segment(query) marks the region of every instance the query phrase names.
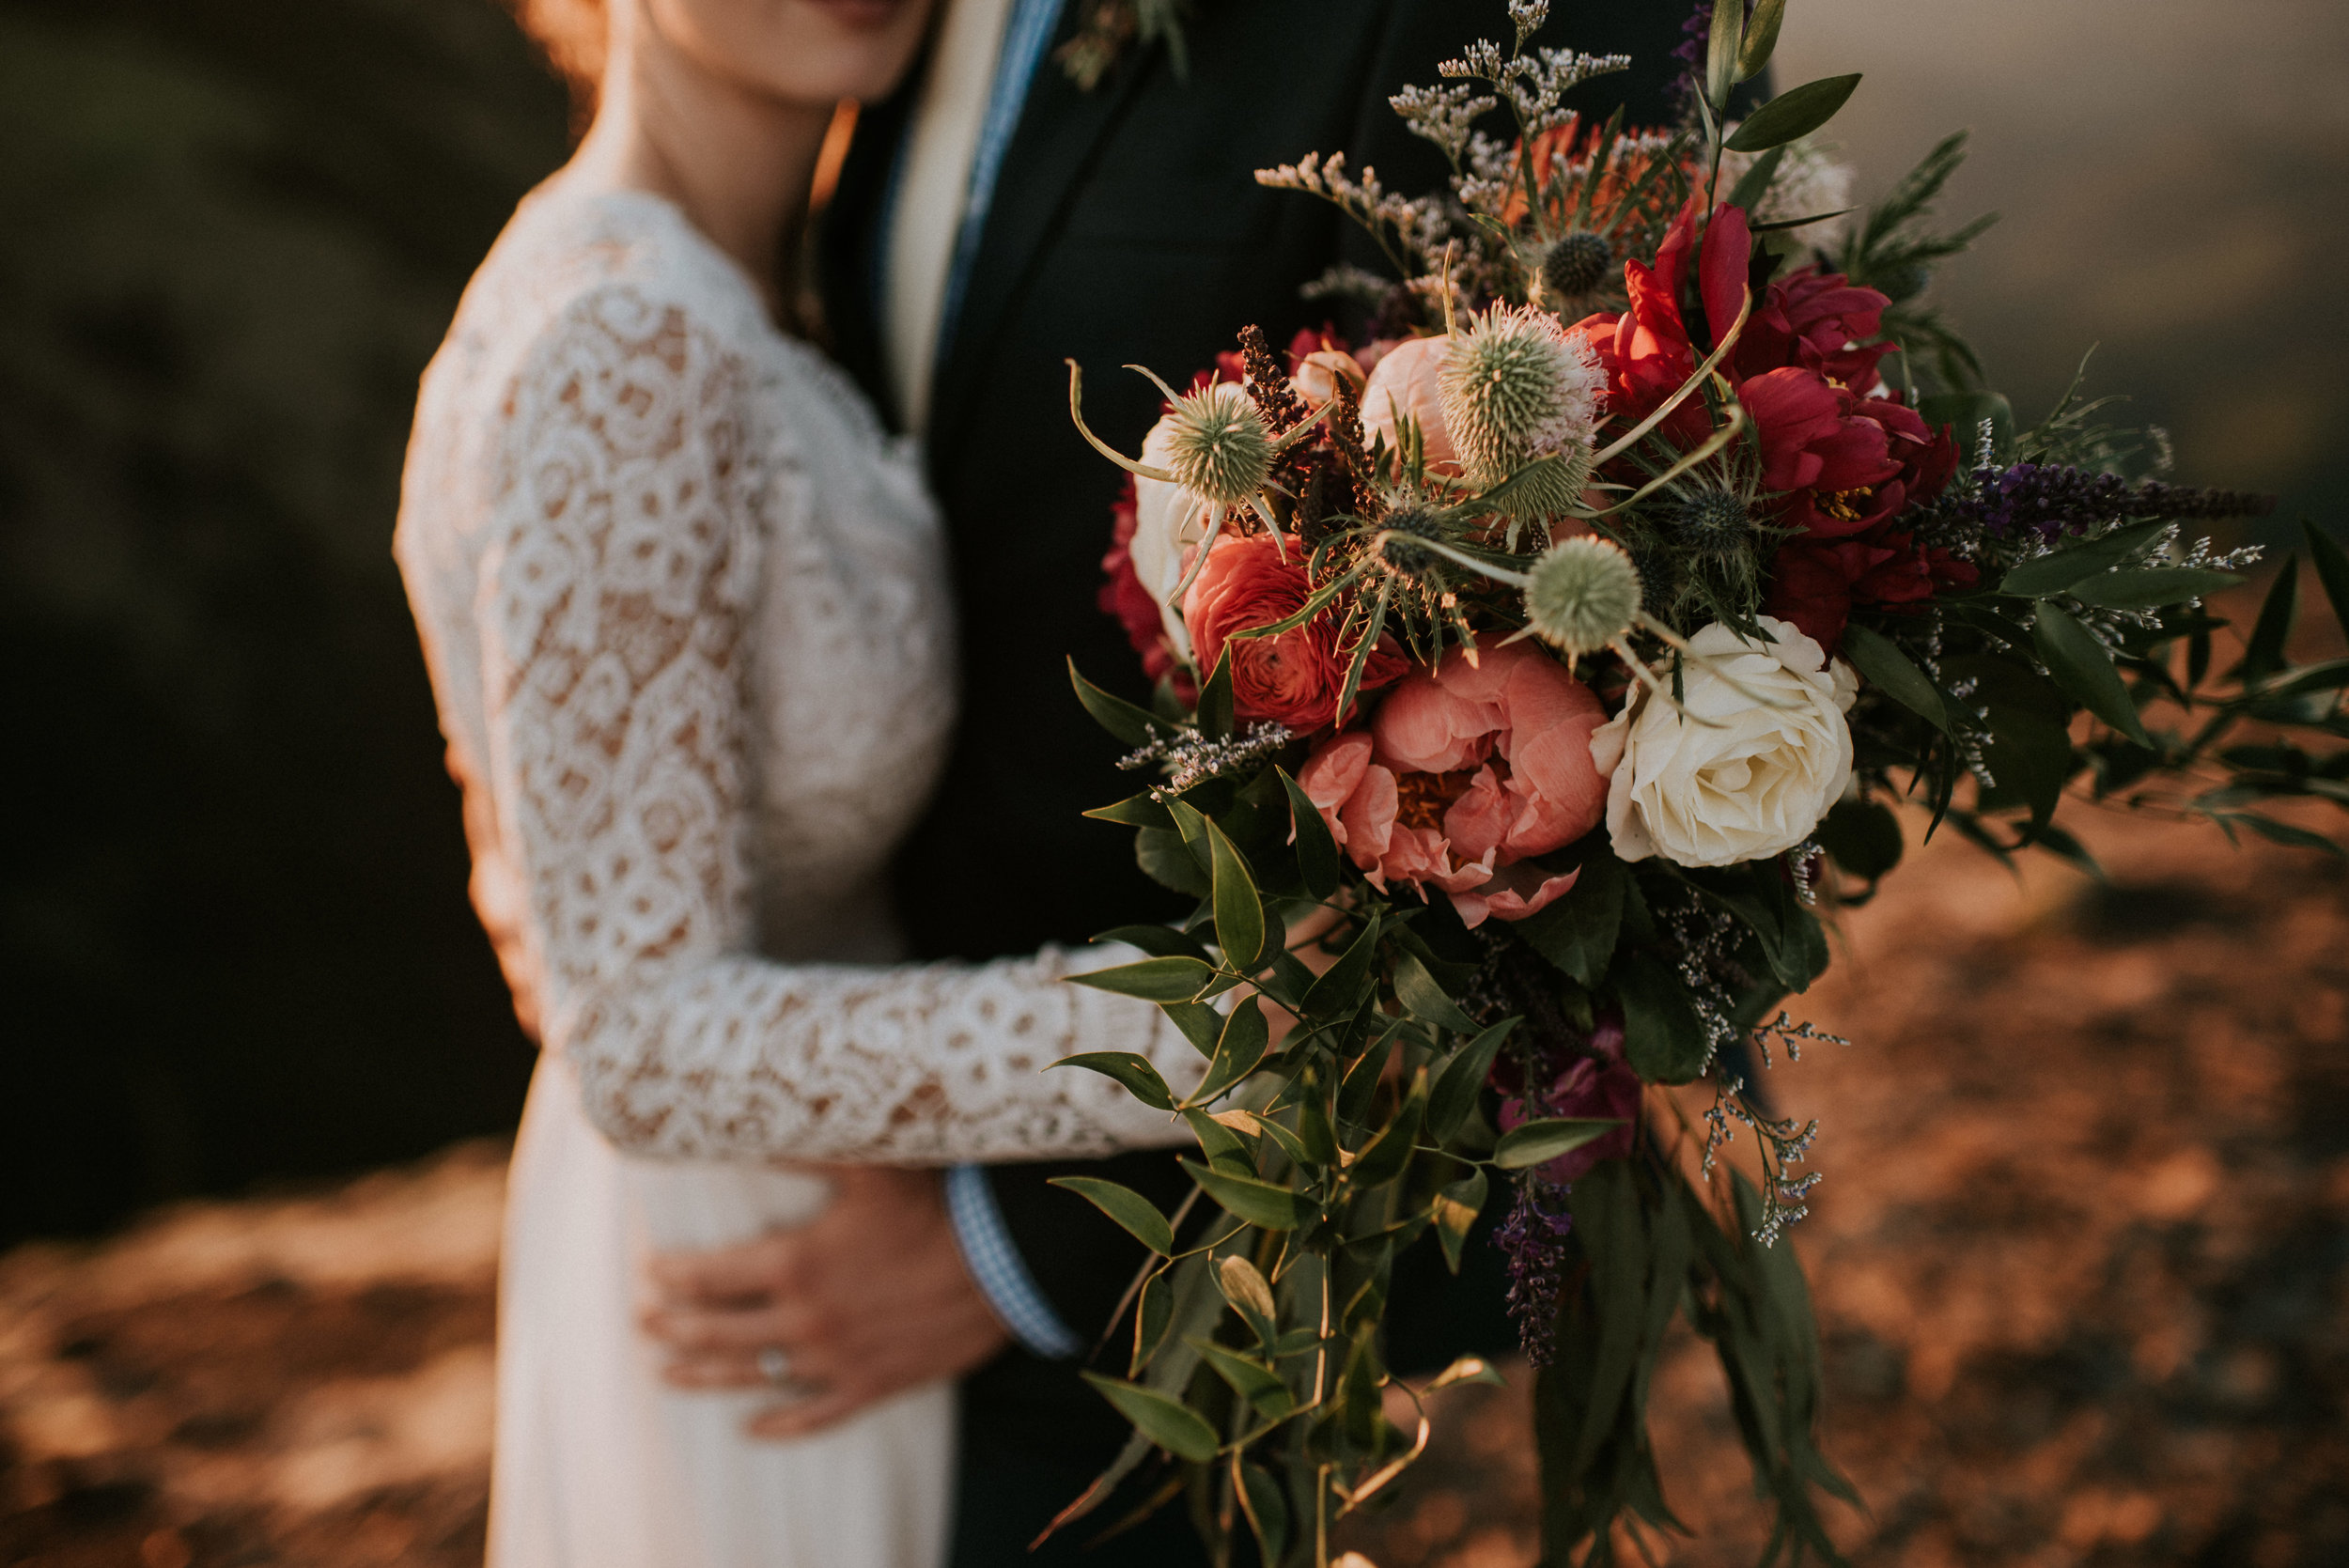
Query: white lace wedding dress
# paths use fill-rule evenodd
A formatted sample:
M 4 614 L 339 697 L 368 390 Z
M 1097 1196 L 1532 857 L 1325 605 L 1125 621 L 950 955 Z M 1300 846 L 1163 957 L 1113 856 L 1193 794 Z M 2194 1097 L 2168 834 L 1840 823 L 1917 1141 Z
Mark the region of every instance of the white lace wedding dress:
M 473 893 L 522 1011 L 544 1045 L 513 1162 L 502 1290 L 490 1560 L 495 1568 L 932 1568 L 942 1558 L 953 1458 L 952 1388 L 919 1389 L 814 1439 L 761 1444 L 740 1431 L 759 1397 L 669 1391 L 632 1320 L 648 1248 L 726 1244 L 811 1216 L 824 1200 L 819 1181 L 762 1168 L 771 1157 L 926 1163 L 1047 1157 L 1174 1141 L 1169 1124 L 1095 1074 L 1044 1067 L 1075 1049 L 1138 1049 L 1174 1075 L 1198 1060 L 1149 1006 L 1064 983 L 1068 955 L 957 966 L 901 965 L 881 880 L 884 862 L 933 784 L 954 712 L 953 632 L 938 525 L 909 446 L 890 440 L 840 371 L 770 325 L 749 277 L 658 197 L 574 187 L 560 177 L 522 205 L 474 282 L 423 386 L 395 549 L 422 632 L 474 860 Z

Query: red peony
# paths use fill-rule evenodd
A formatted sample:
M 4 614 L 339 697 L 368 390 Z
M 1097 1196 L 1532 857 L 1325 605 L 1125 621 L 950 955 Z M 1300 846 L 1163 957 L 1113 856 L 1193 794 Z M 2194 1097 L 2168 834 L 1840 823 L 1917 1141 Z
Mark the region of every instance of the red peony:
M 1269 533 L 1219 537 L 1183 601 L 1183 615 L 1202 675 L 1213 673 L 1228 643 L 1231 651 L 1234 706 L 1237 717 L 1279 722 L 1300 734 L 1332 724 L 1351 649 L 1340 651 L 1330 615 L 1273 637 L 1230 642 L 1233 633 L 1280 621 L 1300 609 L 1312 592 L 1301 547 L 1292 540 L 1285 547 Z M 1389 638 L 1371 653 L 1361 685 L 1364 692 L 1386 686 L 1403 675 L 1408 660 Z
M 1854 606 L 1896 609 L 1922 602 L 1944 589 L 1970 587 L 1980 579 L 1976 568 L 1941 549 L 1919 547 L 1909 534 L 1886 526 L 1868 538 L 1791 540 L 1775 554 L 1766 600 L 1766 613 L 1791 622 L 1830 652 L 1838 646 Z

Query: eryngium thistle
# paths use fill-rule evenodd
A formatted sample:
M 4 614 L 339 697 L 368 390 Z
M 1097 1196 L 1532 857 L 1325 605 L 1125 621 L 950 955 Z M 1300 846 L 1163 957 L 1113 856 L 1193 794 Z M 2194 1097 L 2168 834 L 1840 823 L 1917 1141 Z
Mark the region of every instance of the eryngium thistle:
M 1674 496 L 1661 510 L 1662 518 L 1679 542 L 1701 553 L 1716 557 L 1731 555 L 1750 542 L 1753 535 L 1752 519 L 1745 497 L 1732 491 L 1706 487 Z
M 1549 313 L 1529 307 L 1495 306 L 1455 336 L 1439 375 L 1439 395 L 1447 430 L 1472 484 L 1488 490 L 1546 458 L 1568 458 L 1532 475 L 1496 507 L 1512 518 L 1542 517 L 1564 511 L 1577 503 L 1589 474 L 1589 458 L 1604 376 L 1583 338 L 1566 332 Z
M 1594 291 L 1606 280 L 1613 256 L 1612 246 L 1603 236 L 1586 230 L 1568 233 L 1550 245 L 1543 257 L 1538 274 L 1546 300 L 1569 300 Z
M 1525 604 L 1529 626 L 1536 636 L 1575 659 L 1595 653 L 1625 636 L 1642 602 L 1640 576 L 1629 557 L 1613 542 L 1590 535 L 1560 540 L 1533 562 L 1527 574 Z
M 1219 506 L 1230 506 L 1260 492 L 1269 475 L 1274 457 L 1273 442 L 1257 409 L 1239 386 L 1222 382 L 1186 394 L 1175 402 L 1169 432 L 1171 449 L 1167 467 L 1182 488 Z

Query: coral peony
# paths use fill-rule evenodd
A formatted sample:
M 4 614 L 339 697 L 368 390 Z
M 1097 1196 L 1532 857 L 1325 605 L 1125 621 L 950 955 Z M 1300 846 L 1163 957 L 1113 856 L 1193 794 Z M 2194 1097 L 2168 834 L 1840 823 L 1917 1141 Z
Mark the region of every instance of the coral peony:
M 1240 718 L 1280 722 L 1301 735 L 1334 722 L 1347 660 L 1338 646 L 1330 616 L 1268 638 L 1230 641 L 1234 633 L 1282 620 L 1301 607 L 1312 592 L 1300 546 L 1262 534 L 1221 536 L 1184 598 L 1183 613 L 1203 680 L 1212 672 L 1229 645 L 1235 712 Z M 1371 653 L 1361 685 L 1364 692 L 1382 688 L 1402 675 L 1407 661 L 1389 638 Z
M 1605 785 L 1590 757 L 1589 740 L 1606 718 L 1596 698 L 1549 657 L 1532 645 L 1485 643 L 1475 666 L 1454 648 L 1436 670 L 1414 669 L 1395 686 L 1368 728 L 1332 737 L 1307 763 L 1299 779 L 1342 848 L 1382 892 L 1392 880 L 1447 893 L 1467 924 L 1530 916 L 1573 886 L 1576 873 L 1554 877 L 1522 862 L 1568 845 L 1596 825 L 1605 808 Z

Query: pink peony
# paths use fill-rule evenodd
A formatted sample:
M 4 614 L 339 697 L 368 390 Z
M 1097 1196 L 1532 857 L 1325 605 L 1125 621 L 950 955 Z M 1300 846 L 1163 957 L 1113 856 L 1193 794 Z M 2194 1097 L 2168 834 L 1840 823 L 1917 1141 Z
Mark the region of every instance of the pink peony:
M 1606 786 L 1590 757 L 1589 738 L 1606 719 L 1598 700 L 1547 654 L 1526 643 L 1502 646 L 1487 639 L 1474 666 L 1454 648 L 1434 671 L 1416 668 L 1399 681 L 1367 728 L 1336 735 L 1310 758 L 1299 779 L 1347 856 L 1384 892 L 1392 880 L 1443 891 L 1470 927 L 1489 917 L 1514 921 L 1532 914 L 1567 891 L 1579 873 L 1552 876 L 1523 862 L 1568 845 L 1595 827 L 1604 813 Z

